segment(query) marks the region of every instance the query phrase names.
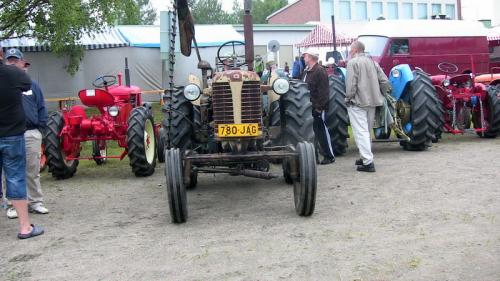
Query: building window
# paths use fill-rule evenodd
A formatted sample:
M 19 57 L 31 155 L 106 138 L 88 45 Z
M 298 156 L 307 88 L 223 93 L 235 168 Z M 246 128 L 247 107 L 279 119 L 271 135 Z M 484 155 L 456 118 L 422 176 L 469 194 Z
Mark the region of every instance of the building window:
M 383 7 L 382 2 L 372 2 L 372 7 L 371 12 L 372 10 L 371 17 L 374 20 L 380 17 L 383 17 Z
M 402 13 L 403 11 L 402 18 L 405 19 L 413 19 L 413 3 L 403 3 L 402 6 Z
M 440 15 L 442 12 L 441 8 L 441 4 L 432 4 L 432 13 L 433 17 L 435 15 Z
M 330 22 L 331 20 L 331 16 L 333 15 L 334 9 L 334 0 L 321 0 L 321 4 L 320 11 L 321 11 L 320 20 L 323 22 Z
M 453 4 L 446 4 L 446 13 L 447 17 L 453 20 L 455 19 L 455 5 Z
M 368 16 L 367 15 L 367 5 L 366 1 L 356 1 L 355 4 L 356 14 L 355 19 L 358 20 L 367 20 Z
M 428 5 L 425 3 L 419 3 L 417 6 L 417 11 L 418 19 L 428 19 Z
M 340 10 L 340 16 L 339 16 L 341 20 L 350 20 L 351 18 L 351 10 L 350 1 L 341 1 L 339 2 Z
M 395 19 L 399 19 L 398 7 L 398 3 L 396 2 L 389 2 L 387 3 L 388 13 L 388 19 L 394 20 Z

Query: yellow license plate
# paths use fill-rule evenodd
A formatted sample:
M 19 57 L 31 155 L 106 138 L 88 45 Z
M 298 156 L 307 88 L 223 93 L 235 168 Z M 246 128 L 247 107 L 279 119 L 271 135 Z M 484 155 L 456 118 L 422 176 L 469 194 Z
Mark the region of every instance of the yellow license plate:
M 261 134 L 259 127 L 257 123 L 251 123 L 247 124 L 224 124 L 218 125 L 218 136 L 221 137 L 249 137 L 260 136 Z

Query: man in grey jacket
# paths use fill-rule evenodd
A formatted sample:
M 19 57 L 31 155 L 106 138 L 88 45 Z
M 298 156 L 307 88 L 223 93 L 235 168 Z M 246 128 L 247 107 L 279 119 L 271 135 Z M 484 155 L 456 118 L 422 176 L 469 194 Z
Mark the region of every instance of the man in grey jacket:
M 358 171 L 367 172 L 375 172 L 374 158 L 371 149 L 371 135 L 375 114 L 376 107 L 383 105 L 383 98 L 380 88 L 380 84 L 388 84 L 387 76 L 383 72 L 379 65 L 364 53 L 365 47 L 362 42 L 356 41 L 351 46 L 350 54 L 351 58 L 347 65 L 346 100 L 350 121 L 356 144 L 360 152 L 361 158 L 355 162 Z

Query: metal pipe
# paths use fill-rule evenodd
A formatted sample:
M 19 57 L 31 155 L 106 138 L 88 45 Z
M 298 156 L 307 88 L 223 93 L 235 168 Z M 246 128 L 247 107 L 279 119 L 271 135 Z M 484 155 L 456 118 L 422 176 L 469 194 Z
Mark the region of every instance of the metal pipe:
M 332 30 L 333 42 L 334 52 L 336 52 L 337 51 L 336 36 L 335 19 L 335 16 L 333 15 L 331 16 L 332 26 Z
M 253 26 L 253 21 L 251 13 L 252 5 L 252 0 L 244 0 L 244 27 L 245 49 L 245 56 L 247 65 L 249 71 L 253 71 L 254 55 L 254 49 Z
M 130 82 L 130 71 L 128 65 L 128 58 L 125 58 L 125 83 L 127 87 L 130 87 L 131 83 Z

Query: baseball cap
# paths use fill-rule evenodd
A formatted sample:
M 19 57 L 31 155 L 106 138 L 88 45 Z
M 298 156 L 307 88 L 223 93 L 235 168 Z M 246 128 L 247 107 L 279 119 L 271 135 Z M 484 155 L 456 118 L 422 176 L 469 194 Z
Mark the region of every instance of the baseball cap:
M 23 59 L 23 54 L 19 49 L 15 48 L 12 48 L 8 50 L 6 54 L 6 59 L 8 59 L 14 57 L 19 59 Z
M 315 48 L 309 48 L 304 51 L 304 54 L 308 54 L 317 58 L 319 58 L 320 54 L 319 55 L 319 50 Z

